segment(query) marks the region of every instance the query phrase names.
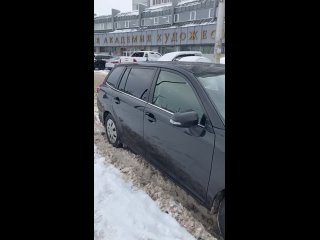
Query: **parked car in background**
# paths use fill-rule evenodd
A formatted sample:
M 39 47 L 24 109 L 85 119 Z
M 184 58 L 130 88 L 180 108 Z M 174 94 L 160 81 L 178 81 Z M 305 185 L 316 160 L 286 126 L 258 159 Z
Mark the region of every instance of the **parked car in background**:
M 177 61 L 182 58 L 184 57 L 193 56 L 203 56 L 203 54 L 199 51 L 182 51 L 178 52 L 172 52 L 165 54 L 157 60 L 160 61 Z
M 106 62 L 107 62 L 114 56 L 107 54 L 96 54 L 95 57 L 94 66 L 94 70 L 104 70 L 105 68 Z
M 134 152 L 143 156 L 188 192 L 215 215 L 220 233 L 224 238 L 225 160 L 225 65 L 198 62 L 190 63 L 177 61 L 163 62 L 156 61 L 154 62 L 144 62 L 121 64 L 116 65 L 100 86 L 97 99 L 97 104 L 99 111 L 99 119 L 105 127 L 107 139 L 113 147 L 121 147 L 123 143 L 131 148 Z
M 152 51 L 136 51 L 138 52 L 134 52 L 130 57 L 122 56 L 121 59 L 121 63 L 132 62 L 137 62 L 152 61 L 156 61 L 162 56 L 160 53 Z
M 208 58 L 201 56 L 189 56 L 187 57 L 183 57 L 178 60 L 178 61 L 191 62 L 203 62 L 212 63 L 212 61 Z
M 106 69 L 110 70 L 117 64 L 121 63 L 121 59 L 120 56 L 116 56 L 110 59 L 106 62 L 105 67 Z

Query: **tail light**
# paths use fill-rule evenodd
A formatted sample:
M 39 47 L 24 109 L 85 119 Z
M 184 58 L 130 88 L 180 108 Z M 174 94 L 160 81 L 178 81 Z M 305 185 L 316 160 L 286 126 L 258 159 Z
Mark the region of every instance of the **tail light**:
M 137 60 L 135 59 L 133 59 L 133 62 L 137 62 Z
M 114 64 L 118 64 L 120 62 L 118 61 L 113 61 L 110 63 Z

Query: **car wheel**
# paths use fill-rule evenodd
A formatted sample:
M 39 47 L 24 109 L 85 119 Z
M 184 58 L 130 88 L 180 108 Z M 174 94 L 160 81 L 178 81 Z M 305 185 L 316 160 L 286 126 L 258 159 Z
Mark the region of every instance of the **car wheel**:
M 105 120 L 104 124 L 108 141 L 110 144 L 117 148 L 120 147 L 121 147 L 122 144 L 121 144 L 119 132 L 114 119 L 111 114 L 108 114 Z
M 220 204 L 217 215 L 217 220 L 220 233 L 224 240 L 225 236 L 225 199 L 224 197 Z

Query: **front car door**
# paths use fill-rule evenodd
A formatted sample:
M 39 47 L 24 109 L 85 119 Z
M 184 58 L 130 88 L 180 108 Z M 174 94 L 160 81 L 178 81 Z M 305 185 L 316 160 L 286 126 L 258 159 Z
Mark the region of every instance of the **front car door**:
M 191 191 L 200 201 L 205 202 L 210 174 L 215 138 L 213 131 L 208 126 L 208 116 L 205 112 L 200 100 L 196 93 L 194 88 L 187 77 L 175 71 L 167 69 L 161 69 L 157 79 L 154 84 L 154 93 L 149 99 L 150 103 L 145 106 L 144 127 L 144 137 L 147 148 L 146 157 L 156 165 L 161 168 L 181 185 Z M 169 123 L 173 113 L 192 110 L 197 112 L 199 116 L 199 124 L 191 128 L 180 128 Z

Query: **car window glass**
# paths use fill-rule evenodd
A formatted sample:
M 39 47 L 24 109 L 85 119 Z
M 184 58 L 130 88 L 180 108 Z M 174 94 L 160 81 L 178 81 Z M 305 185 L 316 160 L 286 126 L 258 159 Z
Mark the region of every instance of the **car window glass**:
M 170 72 L 162 70 L 159 75 L 156 85 L 154 94 L 152 102 L 155 105 L 174 113 L 179 112 L 184 112 L 192 110 L 197 112 L 199 116 L 199 122 L 203 117 L 203 111 L 201 106 L 193 90 L 187 81 L 181 76 L 175 73 Z
M 130 72 L 125 85 L 125 89 L 124 91 L 129 94 L 141 99 L 146 100 L 149 93 L 149 91 L 153 78 L 155 71 L 155 69 L 147 68 L 132 68 Z
M 124 68 L 125 67 L 118 67 L 114 69 L 108 76 L 106 80 L 108 84 L 109 84 L 114 87 L 118 86 L 117 85 L 117 83 L 119 79 Z
M 124 91 L 124 89 L 128 75 L 130 71 L 130 69 L 126 69 L 125 73 L 124 73 L 120 83 L 119 86 L 119 88 L 118 89 L 122 91 Z
M 134 57 L 143 57 L 144 56 L 144 52 L 136 52 L 131 56 Z

